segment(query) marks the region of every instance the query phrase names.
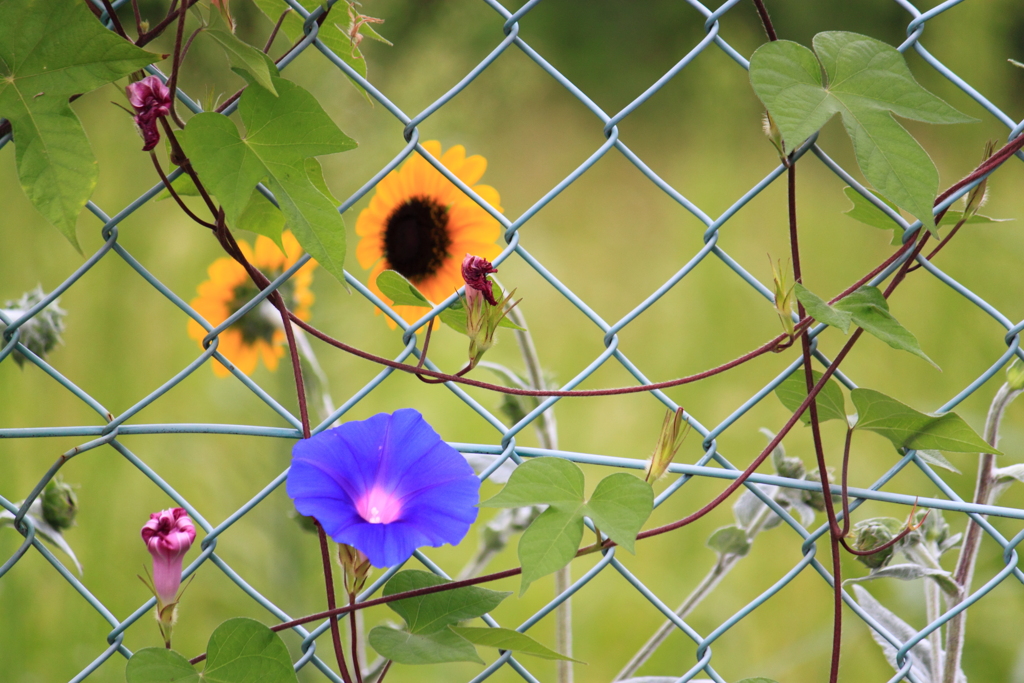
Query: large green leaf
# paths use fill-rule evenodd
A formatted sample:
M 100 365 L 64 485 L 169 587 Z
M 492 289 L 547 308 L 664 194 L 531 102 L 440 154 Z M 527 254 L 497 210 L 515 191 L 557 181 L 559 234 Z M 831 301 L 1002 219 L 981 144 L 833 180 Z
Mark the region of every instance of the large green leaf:
M 653 490 L 650 484 L 629 473 L 621 472 L 609 475 L 599 483 L 584 509 L 584 514 L 590 516 L 594 524 L 620 546 L 633 553 L 636 536 L 653 511 Z
M 309 157 L 346 151 L 355 147 L 355 143 L 338 128 L 312 95 L 294 83 L 275 77 L 272 81 L 278 93 L 278 98 L 263 88 L 247 88 L 239 100 L 239 113 L 248 133 L 243 138 L 230 118 L 214 113 L 203 113 L 192 118 L 179 137 L 201 178 L 223 205 L 228 223 L 235 224 L 248 203 L 256 183 L 265 182 L 274 194 L 289 225 L 302 247 L 325 268 L 343 282 L 343 267 L 346 248 L 344 223 L 330 199 L 311 180 L 306 161 Z
M 97 165 L 81 123 L 67 102 L 70 95 L 90 92 L 162 58 L 132 45 L 101 25 L 84 3 L 78 0 L 0 0 L 0 116 L 8 119 L 12 126 L 20 184 L 33 205 L 81 252 L 75 230 L 77 217 L 93 191 L 98 177 Z
M 481 616 L 497 607 L 511 593 L 470 586 L 442 592 L 403 599 L 388 603 L 389 607 L 404 619 L 411 633 L 429 634 L 439 631 L 451 624 Z M 398 593 L 444 584 L 451 582 L 431 573 L 417 570 L 408 570 L 397 573 L 386 583 L 383 593 L 385 597 Z
M 953 412 L 937 416 L 927 415 L 877 391 L 862 388 L 851 391 L 851 397 L 858 412 L 858 419 L 855 428 L 876 432 L 888 439 L 898 448 L 921 450 L 938 450 L 952 452 L 986 453 L 1001 454 L 990 445 L 961 418 Z
M 160 648 L 148 648 L 137 651 L 129 660 L 126 672 L 127 683 L 244 683 L 298 683 L 287 647 L 278 635 L 265 625 L 253 619 L 240 617 L 227 620 L 215 629 L 208 642 L 205 669 L 200 675 L 185 658 L 176 652 Z
M 844 396 L 841 389 L 836 381 L 831 378 L 816 396 L 817 413 L 819 421 L 825 421 L 835 419 L 846 420 Z M 793 412 L 798 408 L 807 397 L 805 370 L 799 369 L 781 383 L 775 390 L 776 395 L 786 408 Z M 810 410 L 805 410 L 800 419 L 805 424 L 810 424 Z M 813 380 L 816 385 L 821 378 L 823 373 L 812 371 Z
M 151 647 L 137 650 L 128 661 L 125 673 L 126 683 L 200 683 L 200 675 L 184 656 L 175 651 L 159 647 Z
M 258 681 L 262 683 L 298 683 L 287 647 L 278 635 L 263 624 L 253 619 L 238 617 L 223 622 L 212 634 L 207 647 L 207 661 L 202 677 L 203 683 L 240 683 L 244 681 Z
M 246 43 L 236 36 L 223 22 L 218 11 L 210 11 L 210 24 L 203 32 L 222 47 L 232 67 L 248 72 L 256 82 L 275 96 L 277 92 L 271 78 L 279 75 L 278 69 L 272 59 L 260 50 Z
M 414 634 L 384 626 L 377 626 L 370 631 L 368 641 L 371 647 L 380 655 L 401 664 L 416 665 L 452 662 L 471 662 L 484 664 L 472 643 L 448 628 L 429 634 Z
M 519 507 L 546 504 L 555 509 L 578 510 L 584 503 L 584 475 L 577 465 L 567 460 L 555 457 L 533 458 L 515 469 L 505 487 L 494 497 L 481 503 L 481 507 Z
M 926 227 L 933 230 L 932 206 L 938 187 L 938 173 L 926 152 L 892 116 L 934 123 L 963 123 L 973 121 L 919 85 L 911 73 L 902 54 L 890 45 L 866 36 L 845 32 L 823 32 L 813 38 L 814 51 L 791 41 L 773 41 L 762 46 L 751 56 L 750 79 L 754 89 L 780 130 L 788 148 L 795 149 L 838 112 L 852 141 L 859 165 L 866 179 L 883 195 L 921 220 Z
M 549 507 L 535 519 L 522 535 L 518 547 L 518 555 L 522 569 L 520 596 L 524 593 L 532 582 L 565 566 L 575 557 L 584 533 L 583 504 L 581 503 L 575 508 L 563 508 Z
M 559 653 L 544 646 L 529 636 L 514 630 L 502 628 L 476 627 L 454 627 L 450 630 L 472 643 L 501 650 L 507 650 L 551 660 L 578 661 Z

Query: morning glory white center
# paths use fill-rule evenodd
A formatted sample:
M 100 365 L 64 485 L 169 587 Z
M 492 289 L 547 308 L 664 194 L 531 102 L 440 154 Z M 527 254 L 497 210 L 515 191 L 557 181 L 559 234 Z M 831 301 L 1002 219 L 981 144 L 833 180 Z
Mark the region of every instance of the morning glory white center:
M 361 517 L 366 521 L 373 524 L 387 524 L 398 518 L 402 508 L 400 500 L 389 493 L 375 487 L 369 491 L 367 495 L 356 504 L 357 510 Z

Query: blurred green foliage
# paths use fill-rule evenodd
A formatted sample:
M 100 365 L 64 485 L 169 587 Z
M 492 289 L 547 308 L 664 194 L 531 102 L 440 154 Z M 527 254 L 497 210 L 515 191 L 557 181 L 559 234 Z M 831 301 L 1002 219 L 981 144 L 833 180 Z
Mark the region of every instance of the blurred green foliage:
M 608 322 L 622 318 L 701 249 L 704 226 L 613 150 L 521 229 L 522 245 Z M 603 143 L 602 122 L 513 46 L 461 94 L 421 125 L 421 138 L 464 145 L 490 162 L 484 181 L 499 190 L 507 216 L 518 217 Z M 775 166 L 777 155 L 760 131 L 761 108 L 738 64 L 713 45 L 620 125 L 621 139 L 658 174 L 711 216 L 718 216 Z M 68 324 L 51 363 L 117 415 L 192 362 L 200 350 L 186 333 L 186 317 L 112 253 L 62 296 Z M 522 19 L 520 36 L 607 111 L 617 111 L 643 92 L 703 37 L 704 16 L 683 3 L 547 0 Z M 932 411 L 982 373 L 1005 349 L 1002 327 L 948 287 L 918 270 L 892 299 L 892 311 L 944 371 L 865 339 L 843 368 L 859 384 L 887 393 L 923 411 Z M 711 256 L 620 334 L 620 348 L 654 381 L 680 376 L 728 361 L 779 333 L 774 307 Z M 416 113 L 441 96 L 503 39 L 501 18 L 479 0 L 368 2 L 361 11 L 387 20 L 379 29 L 395 46 L 363 42 L 371 81 L 407 113 Z M 138 532 L 148 515 L 172 501 L 113 449 L 100 447 L 64 466 L 65 481 L 79 485 L 77 525 L 65 533 L 84 565 L 84 585 L 121 619 L 148 598 L 135 578 L 148 558 Z M 68 680 L 103 650 L 110 627 L 36 552 L 30 552 L 0 583 L 0 680 L 16 683 Z M 762 675 L 789 682 L 822 680 L 828 667 L 832 599 L 827 585 L 810 569 L 715 643 L 714 665 L 727 680 Z M 290 441 L 207 435 L 124 436 L 123 443 L 198 508 L 213 525 L 227 518 L 288 465 Z M 216 552 L 256 589 L 294 616 L 325 608 L 318 544 L 287 515 L 292 507 L 282 487 L 220 537 Z M 1024 57 L 1024 5 L 1014 0 L 971 0 L 930 20 L 921 40 L 928 50 L 1014 118 L 1024 105 L 1023 73 L 1005 60 Z M 842 182 L 811 157 L 797 167 L 805 283 L 827 299 L 891 253 L 887 235 L 848 218 Z M 1013 161 L 994 176 L 987 212 L 1016 222 L 966 227 L 936 264 L 1015 321 L 1023 317 L 1020 256 L 1024 251 L 1024 171 Z M 403 147 L 402 126 L 382 106 L 372 106 L 313 49 L 283 74 L 311 91 L 359 149 L 321 160 L 333 194 L 347 198 Z M 11 145 L 0 151 L 0 299 L 13 299 L 38 284 L 51 291 L 83 260 L 32 207 L 19 189 Z M 613 571 L 604 571 L 574 599 L 578 680 L 609 680 L 663 618 Z M 178 295 L 189 301 L 220 247 L 168 202 L 150 203 L 119 224 L 119 243 Z M 501 266 L 500 280 L 517 291 L 545 367 L 563 383 L 603 351 L 602 332 L 515 257 Z M 646 459 L 656 439 L 665 408 L 648 394 L 558 402 L 562 449 Z M 99 161 L 100 181 L 93 200 L 112 215 L 157 181 L 128 116 L 108 103 L 123 96 L 111 85 L 75 102 Z M 715 561 L 704 540 L 732 517 L 726 507 L 685 529 L 644 542 L 623 562 L 667 603 L 677 605 Z M 1018 628 L 1008 627 L 1024 607 L 1020 586 L 1007 581 L 970 610 L 964 667 L 971 680 L 1024 681 Z M 911 16 L 890 0 L 768 1 L 780 37 L 807 43 L 818 30 L 856 30 L 897 45 Z M 244 387 L 203 367 L 131 421 L 283 424 Z M 1006 137 L 1006 128 L 912 53 L 909 66 L 924 86 L 982 123 L 938 128 L 907 125 L 936 161 L 943 188 L 975 167 L 986 139 Z M 499 442 L 499 435 L 448 391 L 396 373 L 345 416 L 353 420 L 405 406 L 417 407 L 448 442 Z M 757 541 L 744 561 L 688 620 L 706 634 L 784 575 L 800 559 L 798 536 L 781 526 Z M 101 419 L 37 368 L 0 363 L 0 427 L 101 424 Z M 770 260 L 788 255 L 784 185 L 776 182 L 724 225 L 718 245 L 763 282 L 771 282 Z M 274 620 L 210 563 L 201 569 L 182 601 L 175 648 L 197 655 L 218 623 L 233 616 Z M 397 355 L 402 342 L 366 302 L 319 272 L 312 322 L 347 342 L 384 355 Z M 667 393 L 707 426 L 715 426 L 796 357 L 791 351 Z M 59 455 L 84 439 L 54 438 L 0 441 L 0 495 L 20 501 Z M 790 413 L 770 396 L 717 439 L 720 453 L 741 468 L 763 448 L 762 425 L 776 430 Z M 180 85 L 197 96 L 231 94 L 242 85 L 216 47 L 196 41 Z M 885 680 L 892 674 L 865 627 L 847 611 L 843 680 Z M 379 368 L 318 344 L 335 399 L 348 397 L 378 373 Z M 855 448 L 851 485 L 867 486 L 895 461 L 888 441 L 866 435 Z M 723 18 L 720 35 L 747 56 L 765 39 L 751 3 L 741 2 Z M 924 625 L 924 606 L 918 585 L 879 581 L 870 590 L 911 624 Z M 648 526 L 678 519 L 721 491 L 721 481 L 693 481 L 655 512 Z M 678 674 L 693 665 L 694 645 L 676 633 L 641 673 Z M 493 612 L 502 625 L 516 625 L 550 600 L 551 578 Z M 388 682 L 471 679 L 478 666 L 461 664 L 411 669 L 395 666 Z M 271 26 L 251 3 L 232 4 L 242 38 L 261 45 Z M 442 328 L 430 346 L 433 359 L 448 369 L 462 366 L 465 340 Z M 1008 465 L 1024 446 L 1024 408 L 1016 404 L 1007 414 L 1001 447 Z M 819 143 L 847 169 L 856 168 L 849 142 L 834 121 L 825 127 Z M 258 369 L 255 379 L 294 411 L 293 383 L 283 364 L 277 375 Z M 993 378 L 957 410 L 978 430 L 998 380 Z M 462 546 L 429 553 L 454 574 L 474 551 L 475 530 Z M 160 644 L 156 626 L 146 616 L 126 632 L 132 650 Z M 634 379 L 611 360 L 582 388 L 627 385 Z M 973 456 L 955 457 L 963 476 L 942 472 L 960 496 L 971 495 Z M 889 488 L 934 496 L 936 488 L 917 472 L 898 475 Z M 77 227 L 86 254 L 100 246 L 99 222 L 84 212 Z M 487 358 L 521 368 L 512 336 L 505 331 Z M 811 461 L 809 430 L 800 426 L 785 440 L 789 453 Z M 987 542 L 979 560 L 979 582 L 1002 568 L 1001 552 Z M 835 422 L 823 426 L 829 462 L 838 464 L 843 432 Z M 124 661 L 115 656 L 88 680 L 123 681 Z M 905 509 L 871 502 L 856 515 L 905 517 Z M 0 559 L 14 552 L 22 538 L 9 530 L 0 535 Z M 691 463 L 701 455 L 699 439 L 689 439 L 676 460 Z M 821 350 L 833 356 L 844 339 L 835 331 L 822 337 Z M 542 643 L 553 643 L 550 617 L 529 632 Z M 530 661 L 540 680 L 551 680 L 555 664 Z M 497 412 L 501 397 L 469 390 L 485 406 Z M 165 2 L 142 2 L 146 16 L 161 17 Z M 368 614 L 367 629 L 390 617 L 386 609 Z M 515 565 L 512 545 L 491 566 Z M 865 571 L 849 556 L 843 570 L 854 577 Z M 586 557 L 572 565 L 577 578 L 594 562 Z M 1002 503 L 1024 505 L 1020 491 L 1009 491 Z M 351 230 L 366 198 L 344 217 Z M 535 446 L 534 435 L 524 430 L 518 443 Z M 949 514 L 950 525 L 962 530 L 964 517 Z M 491 680 L 518 680 L 507 668 Z M 299 680 L 321 680 L 308 666 Z M 515 578 L 490 587 L 513 591 Z M 1016 525 L 992 520 L 1008 536 Z M 591 482 L 607 473 L 586 467 Z M 300 641 L 285 635 L 294 655 Z M 351 258 L 350 273 L 366 276 Z

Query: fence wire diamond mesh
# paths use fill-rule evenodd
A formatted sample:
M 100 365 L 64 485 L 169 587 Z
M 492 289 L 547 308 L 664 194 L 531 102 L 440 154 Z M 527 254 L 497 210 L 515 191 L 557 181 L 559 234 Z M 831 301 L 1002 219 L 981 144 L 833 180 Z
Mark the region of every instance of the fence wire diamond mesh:
M 519 21 L 541 2 L 531 0 L 513 12 L 494 0 L 483 0 L 493 12 L 494 49 L 460 81 L 423 110 L 413 115 L 402 110 L 317 39 L 319 9 L 311 14 L 293 0 L 287 2 L 305 21 L 306 36 L 279 64 L 283 70 L 301 53 L 312 49 L 360 86 L 403 125 L 404 149 L 337 208 L 345 213 L 409 156 L 419 154 L 503 225 L 506 245 L 496 263 L 519 258 L 588 319 L 606 348 L 560 390 L 573 389 L 606 363 L 618 363 L 642 385 L 651 381 L 620 348 L 618 333 L 705 262 L 717 259 L 766 300 L 773 301 L 772 292 L 719 246 L 723 227 L 739 210 L 785 173 L 780 164 L 718 217 L 711 216 L 657 174 L 619 137 L 619 124 L 707 50 L 721 50 L 742 70 L 749 62 L 719 34 L 722 24 L 741 0 L 729 0 L 714 10 L 694 0 L 686 1 L 704 17 L 705 37 L 649 88 L 617 113 L 606 112 L 519 36 Z M 194 432 L 292 439 L 301 438 L 301 421 L 218 352 L 217 336 L 292 277 L 310 259 L 306 255 L 248 304 L 214 328 L 118 242 L 118 224 L 158 194 L 165 187 L 160 183 L 111 216 L 92 201 L 86 206 L 100 222 L 104 245 L 41 301 L 15 321 L 0 313 L 5 329 L 0 360 L 9 362 L 16 350 L 97 413 L 103 424 L 34 428 L 0 428 L 0 438 L 29 439 L 76 436 L 87 440 L 58 459 L 19 506 L 0 495 L 0 505 L 20 519 L 24 544 L 0 566 L 0 578 L 33 548 L 111 625 L 105 643 L 72 681 L 82 681 L 115 654 L 130 657 L 125 631 L 155 607 L 153 598 L 128 615 L 115 615 L 42 542 L 24 512 L 66 461 L 99 447 L 110 446 L 190 514 L 202 529 L 201 554 L 185 569 L 188 576 L 207 563 L 224 574 L 274 618 L 285 622 L 295 617 L 263 596 L 216 553 L 219 537 L 286 481 L 286 470 L 225 520 L 210 520 L 118 439 L 126 435 Z M 591 112 L 606 141 L 526 211 L 512 220 L 483 199 L 421 146 L 418 126 L 443 108 L 510 49 L 522 52 Z M 620 320 L 608 322 L 529 252 L 529 221 L 551 201 L 608 154 L 621 154 L 659 189 L 705 225 L 704 245 L 675 273 Z M 148 284 L 208 331 L 209 347 L 167 382 L 117 416 L 20 342 L 20 329 L 104 259 L 121 259 Z M 1005 567 L 960 604 L 905 640 L 885 629 L 844 592 L 846 605 L 903 655 L 959 612 L 982 598 L 1012 575 L 1024 584 L 1016 549 L 1024 533 L 1007 540 L 982 515 L 1024 519 L 1024 509 L 973 504 L 962 499 L 926 461 L 910 450 L 868 489 L 851 489 L 855 507 L 870 500 L 966 513 L 1004 550 Z M 832 576 L 815 555 L 817 540 L 828 532 L 827 524 L 807 530 L 760 487 L 767 485 L 812 489 L 812 483 L 756 473 L 744 485 L 782 518 L 799 541 L 803 558 L 772 586 L 709 633 L 698 633 L 625 567 L 611 549 L 567 591 L 515 628 L 525 632 L 602 572 L 617 573 L 694 643 L 694 665 L 678 674 L 680 683 L 702 676 L 721 683 L 712 652 L 712 643 L 809 568 L 831 586 Z M 241 383 L 291 427 L 208 424 L 139 424 L 132 419 L 203 365 L 222 362 Z M 552 456 L 610 468 L 641 468 L 644 462 L 602 455 L 516 446 L 516 436 L 561 399 L 551 396 L 510 429 L 454 383 L 445 386 L 499 433 L 493 443 L 453 443 L 460 452 L 500 455 L 482 479 L 508 459 L 520 464 L 525 457 Z M 679 477 L 655 499 L 658 506 L 696 477 L 735 479 L 740 471 L 718 451 L 716 439 L 801 365 L 796 361 L 716 426 L 705 426 L 697 413 L 686 416 L 702 437 L 704 454 L 696 463 L 676 464 L 669 470 Z M 912 50 L 1010 130 L 1009 140 L 1019 135 L 1024 128 L 930 54 L 919 40 L 928 21 L 954 8 L 962 0 L 949 0 L 923 13 L 907 0 L 895 0 L 911 17 L 900 52 Z M 1019 343 L 1024 323 L 1015 323 L 927 260 L 918 259 L 927 272 L 1004 327 L 1007 351 L 937 412 L 951 411 L 1016 356 L 1024 359 Z M 346 283 L 370 304 L 383 310 L 404 330 L 404 349 L 394 360 L 420 356 L 416 329 L 455 300 L 454 295 L 411 326 L 353 276 L 346 274 Z M 946 497 L 927 499 L 883 489 L 904 468 L 918 468 Z M 326 620 L 311 631 L 297 625 L 303 656 L 294 663 L 295 670 L 316 666 L 330 681 L 341 681 L 316 652 L 318 640 L 330 627 Z M 386 367 L 313 430 L 322 431 L 383 384 L 393 370 Z M 811 139 L 796 155 L 811 155 L 844 182 L 865 194 L 866 190 Z M 538 681 L 524 664 L 505 652 L 471 680 L 481 682 L 503 667 L 510 667 L 526 681 Z M 358 598 L 363 601 L 380 589 L 397 567 L 384 574 Z M 891 679 L 917 682 L 907 657 L 905 667 Z M 196 101 L 179 89 L 178 100 L 194 112 L 202 111 Z M 447 574 L 420 551 L 414 557 L 440 576 Z M 668 408 L 678 407 L 663 391 L 649 392 Z M 901 265 L 897 261 L 872 280 L 880 283 Z M 938 208 L 943 208 L 970 191 L 968 185 Z M 815 349 L 816 359 L 827 368 L 830 359 Z M 855 388 L 852 378 L 836 373 L 847 388 Z M 12 140 L 9 134 L 0 140 L 0 149 Z

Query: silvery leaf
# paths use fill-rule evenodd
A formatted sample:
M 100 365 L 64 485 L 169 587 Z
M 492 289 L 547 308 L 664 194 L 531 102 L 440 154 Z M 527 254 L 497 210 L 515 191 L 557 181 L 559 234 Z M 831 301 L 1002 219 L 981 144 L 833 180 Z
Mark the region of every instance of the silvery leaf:
M 463 454 L 463 455 L 476 474 L 480 474 L 493 464 L 500 456 L 491 454 L 471 453 Z M 516 469 L 516 463 L 509 458 L 504 461 L 494 472 L 489 475 L 488 481 L 498 484 L 506 484 L 513 471 Z
M 916 636 L 918 632 L 882 605 L 866 589 L 855 585 L 853 591 L 858 604 L 867 614 L 873 618 L 901 644 Z M 933 683 L 930 677 L 932 652 L 931 645 L 927 640 L 922 640 L 908 652 L 912 663 L 911 670 L 915 678 L 922 683 Z M 872 627 L 870 631 L 872 637 L 882 650 L 886 659 L 896 672 L 900 669 L 896 661 L 897 648 Z
M 41 498 L 37 497 L 30 506 L 26 516 L 36 529 L 37 533 L 41 538 L 60 549 L 71 558 L 75 565 L 79 575 L 82 576 L 82 567 L 70 545 L 66 542 L 60 530 L 54 528 L 43 518 Z M 15 515 L 4 509 L 0 514 L 0 528 L 12 524 Z
M 847 579 L 844 584 L 860 582 L 883 578 L 894 578 L 907 581 L 923 578 L 931 578 L 949 595 L 959 595 L 960 588 L 953 578 L 951 573 L 940 569 L 936 569 L 916 564 L 906 564 L 897 564 L 873 570 L 866 576 Z
M 746 489 L 737 500 L 733 507 L 734 516 L 739 527 L 745 529 L 749 529 L 754 520 L 762 509 L 766 506 L 764 502 L 753 493 L 750 489 Z M 766 495 L 770 497 L 774 497 L 777 491 L 778 487 L 770 485 L 760 485 L 760 490 Z M 779 519 L 772 511 L 770 514 Z

